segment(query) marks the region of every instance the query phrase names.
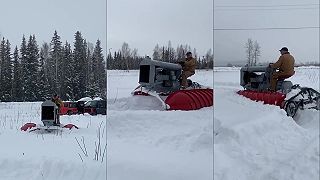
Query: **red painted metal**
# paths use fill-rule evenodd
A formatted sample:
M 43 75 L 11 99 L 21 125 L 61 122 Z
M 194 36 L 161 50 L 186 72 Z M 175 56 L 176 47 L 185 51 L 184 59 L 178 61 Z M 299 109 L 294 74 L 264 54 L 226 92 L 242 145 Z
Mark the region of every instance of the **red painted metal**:
M 63 128 L 67 128 L 72 129 L 73 127 L 77 129 L 79 129 L 76 125 L 70 124 L 66 124 L 68 125 L 63 126 Z
M 265 102 L 263 103 L 266 104 L 274 105 L 282 107 L 284 101 L 286 96 L 285 94 L 278 92 L 262 92 L 246 90 L 241 90 L 237 92 L 237 93 L 251 99 L 252 100 Z
M 36 124 L 34 123 L 27 123 L 25 124 L 20 128 L 22 132 L 23 131 L 27 131 L 27 130 L 32 128 L 36 126 Z
M 258 100 L 263 101 L 264 94 L 260 92 L 259 94 L 258 92 L 257 98 Z
M 199 109 L 204 107 L 208 107 L 213 105 L 213 89 L 194 89 L 190 90 L 180 90 L 175 92 L 171 94 L 166 98 L 165 103 L 170 106 L 170 110 L 194 110 Z

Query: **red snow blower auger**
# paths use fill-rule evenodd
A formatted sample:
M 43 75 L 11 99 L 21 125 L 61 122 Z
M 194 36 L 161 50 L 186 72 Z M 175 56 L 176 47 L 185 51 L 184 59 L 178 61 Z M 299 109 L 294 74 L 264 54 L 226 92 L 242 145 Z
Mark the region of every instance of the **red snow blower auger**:
M 58 108 L 56 104 L 49 100 L 47 100 L 41 104 L 41 120 L 43 124 L 44 125 L 38 125 L 34 123 L 27 123 L 23 125 L 20 129 L 22 130 L 20 131 L 25 131 L 29 130 L 29 132 L 39 130 L 44 130 L 50 132 L 56 130 L 58 130 L 62 128 L 66 128 L 70 129 L 74 128 L 78 129 L 78 127 L 72 124 L 68 124 L 64 125 L 60 124 L 58 120 L 59 116 L 58 112 Z
M 276 92 L 272 92 L 268 90 L 270 87 L 270 80 L 275 70 L 268 66 L 253 66 L 249 67 L 245 67 L 241 68 L 240 73 L 240 85 L 244 87 L 245 90 L 241 90 L 237 92 L 237 93 L 255 101 L 261 101 L 267 104 L 279 106 L 286 111 L 288 116 L 293 117 L 295 116 L 298 110 L 313 109 L 320 110 L 320 93 L 315 90 L 311 88 L 305 87 L 301 87 L 297 84 L 298 85 L 293 85 L 291 81 L 285 81 L 284 79 L 278 80 L 276 89 L 278 90 Z
M 184 90 L 180 90 L 180 78 L 182 71 L 182 65 L 165 62 L 153 60 L 147 58 L 140 62 L 139 85 L 131 94 L 136 95 L 152 96 L 156 98 L 161 101 L 162 105 L 165 110 L 196 110 L 204 107 L 208 107 L 213 105 L 213 89 L 208 87 L 203 86 L 199 84 L 188 79 L 188 87 Z

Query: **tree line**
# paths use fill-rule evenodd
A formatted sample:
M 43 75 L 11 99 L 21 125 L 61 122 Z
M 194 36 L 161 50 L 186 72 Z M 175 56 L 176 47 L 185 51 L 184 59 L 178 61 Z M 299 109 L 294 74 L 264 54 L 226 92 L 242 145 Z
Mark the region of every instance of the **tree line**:
M 23 35 L 20 47 L 15 46 L 12 54 L 10 41 L 3 37 L 0 43 L 0 101 L 42 101 L 49 98 L 54 94 L 58 94 L 64 100 L 77 100 L 86 96 L 95 96 L 106 97 L 106 67 L 100 40 L 97 40 L 95 45 L 85 40 L 82 36 L 81 32 L 77 31 L 74 36 L 73 48 L 67 40 L 63 45 L 60 35 L 55 31 L 50 43 L 44 42 L 39 48 L 35 35 L 31 35 L 27 38 Z
M 185 54 L 189 51 L 193 53 L 193 57 L 197 60 L 197 69 L 213 69 L 213 53 L 211 49 L 208 50 L 205 55 L 201 56 L 197 53 L 197 50 L 189 45 L 178 45 L 177 48 L 173 48 L 170 40 L 167 45 L 160 46 L 159 44 L 156 44 L 153 50 L 152 59 L 166 62 L 175 63 L 184 59 L 185 59 Z M 112 70 L 126 70 L 139 69 L 139 65 L 142 60 L 147 57 L 139 55 L 137 48 L 131 49 L 128 44 L 129 43 L 124 42 L 121 48 L 113 53 L 109 52 L 107 56 L 107 69 Z

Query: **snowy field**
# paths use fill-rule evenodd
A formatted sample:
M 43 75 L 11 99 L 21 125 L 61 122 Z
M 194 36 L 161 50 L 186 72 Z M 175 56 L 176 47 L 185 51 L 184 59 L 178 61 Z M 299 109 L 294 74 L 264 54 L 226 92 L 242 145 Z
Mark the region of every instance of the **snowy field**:
M 107 169 L 107 178 L 114 180 L 122 180 L 126 179 L 135 180 L 147 179 L 154 180 L 213 180 L 213 107 L 209 107 L 196 111 L 165 111 L 161 110 L 161 104 L 154 97 L 131 96 L 131 91 L 138 86 L 139 71 L 133 71 L 127 72 L 123 71 L 108 71 L 108 101 L 107 140 L 108 144 Z M 191 79 L 207 86 L 213 86 L 213 70 L 208 71 L 198 71 Z
M 59 131 L 49 133 L 41 132 L 28 132 L 20 131 L 20 127 L 27 122 L 34 122 L 41 125 L 40 117 L 41 107 L 41 102 L 36 103 L 0 103 L 0 170 L 0 180 L 92 180 L 106 180 L 106 154 L 102 161 L 103 151 L 106 145 L 106 129 L 106 116 L 75 115 L 71 116 L 61 116 L 61 123 L 65 124 L 70 123 L 77 125 L 80 129 L 70 130 L 66 129 Z M 101 155 L 98 153 L 98 160 L 95 160 L 95 143 L 99 143 L 98 132 L 100 128 L 100 133 Z M 77 138 L 81 146 L 87 152 L 87 156 L 82 151 L 80 147 L 77 143 L 76 138 Z
M 220 180 L 299 180 L 303 179 L 314 180 L 319 180 L 319 112 L 313 110 L 301 111 L 295 119 L 287 117 L 285 112 L 276 106 L 266 105 L 259 102 L 254 102 L 236 94 L 237 90 L 242 89 L 239 84 L 239 68 L 216 68 L 212 71 L 198 71 L 191 79 L 205 85 L 213 87 L 214 81 L 214 107 L 209 107 L 194 111 L 163 111 L 159 102 L 151 97 L 131 96 L 131 91 L 138 86 L 138 71 L 108 71 L 108 117 L 100 115 L 96 116 L 84 115 L 62 116 L 60 121 L 65 124 L 70 123 L 77 125 L 80 129 L 70 131 L 66 129 L 52 133 L 21 132 L 20 127 L 27 122 L 40 123 L 40 103 L 0 103 L 0 180 L 58 180 L 62 179 L 99 180 L 109 179 L 116 180 L 128 179 L 133 180 L 149 179 L 156 180 L 192 180 L 196 179 L 203 180 L 215 179 Z M 296 74 L 290 79 L 294 84 L 298 83 L 319 90 L 319 68 L 313 67 L 302 67 L 296 69 Z M 98 154 L 99 160 L 94 160 L 99 129 L 100 129 L 101 153 Z M 75 139 L 80 142 L 81 147 L 84 148 L 82 141 L 83 138 L 87 153 L 83 152 Z M 107 154 L 103 153 L 107 142 Z
M 242 89 L 239 83 L 240 73 L 238 68 L 215 68 L 214 71 L 214 141 L 214 179 L 219 180 L 300 180 L 304 179 L 313 180 L 319 180 L 319 111 L 313 110 L 307 110 L 299 113 L 295 119 L 287 117 L 285 112 L 276 106 L 266 105 L 260 102 L 255 102 L 236 94 L 236 91 Z M 299 84 L 303 86 L 311 87 L 319 91 L 319 67 L 301 67 L 296 69 L 296 74 L 289 79 L 295 84 Z

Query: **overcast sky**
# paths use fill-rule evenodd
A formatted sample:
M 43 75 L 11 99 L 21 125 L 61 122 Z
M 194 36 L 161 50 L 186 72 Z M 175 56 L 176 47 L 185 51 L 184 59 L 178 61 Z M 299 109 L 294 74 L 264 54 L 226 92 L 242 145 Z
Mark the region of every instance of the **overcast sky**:
M 28 37 L 31 34 L 35 34 L 38 42 L 39 47 L 44 41 L 50 42 L 55 29 L 61 37 L 63 43 L 67 40 L 73 44 L 75 32 L 79 30 L 87 41 L 95 43 L 97 39 L 100 39 L 104 52 L 106 52 L 106 0 L 6 0 L 1 0 L 1 6 L 0 15 L 1 19 L 0 26 L 0 36 L 7 38 L 11 42 L 12 46 L 18 45 L 19 48 L 23 33 Z
M 267 1 L 263 0 L 243 0 L 240 4 L 238 0 L 214 0 L 214 28 L 248 28 L 281 27 L 296 27 L 315 26 L 319 27 L 319 5 L 314 6 L 309 4 L 319 4 L 319 0 L 281 0 L 283 1 L 271 0 Z M 248 38 L 258 41 L 261 47 L 262 55 L 259 61 L 268 62 L 276 61 L 279 56 L 279 49 L 283 46 L 287 46 L 296 59 L 296 62 L 315 61 L 319 61 L 319 28 L 317 29 L 283 30 L 245 31 L 214 31 L 214 48 L 215 60 L 217 64 L 226 64 L 229 62 L 244 62 L 246 57 L 244 45 Z M 238 10 L 240 9 L 260 9 L 258 10 Z M 221 7 L 223 6 L 236 6 L 238 7 Z M 304 6 L 294 6 L 300 4 L 304 4 Z M 244 8 L 239 6 L 250 6 Z M 269 6 L 267 7 L 259 7 L 261 6 Z M 294 8 L 294 10 L 287 10 Z M 282 9 L 280 10 L 273 10 L 275 9 Z
M 108 39 L 107 43 L 109 48 L 113 51 L 120 49 L 123 42 L 127 42 L 131 48 L 137 48 L 140 55 L 152 55 L 154 47 L 158 43 L 161 45 L 167 45 L 168 41 L 171 40 L 173 47 L 176 48 L 177 44 L 188 44 L 192 47 L 197 49 L 199 54 L 202 55 L 213 46 L 213 0 L 201 0 L 199 1 L 191 0 L 109 0 L 107 2 L 107 23 Z

